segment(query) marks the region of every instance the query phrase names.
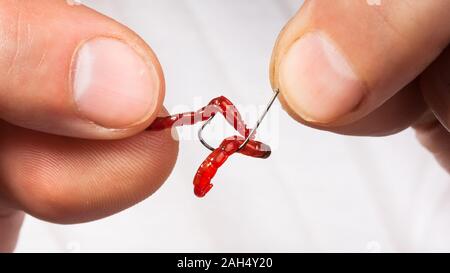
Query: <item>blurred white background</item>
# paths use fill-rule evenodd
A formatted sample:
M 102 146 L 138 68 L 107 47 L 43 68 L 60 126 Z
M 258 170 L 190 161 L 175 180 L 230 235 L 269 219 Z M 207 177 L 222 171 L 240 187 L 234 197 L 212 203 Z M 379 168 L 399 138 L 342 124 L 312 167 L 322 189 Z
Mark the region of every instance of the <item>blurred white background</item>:
M 208 153 L 197 141 L 181 141 L 178 162 L 171 176 L 159 191 L 142 203 L 111 217 L 88 224 L 65 226 L 49 224 L 27 216 L 16 251 L 153 251 L 262 251 L 450 251 L 450 178 L 417 142 L 411 129 L 388 138 L 365 138 L 341 136 L 304 127 L 295 122 L 281 110 L 278 101 L 270 113 L 265 130 L 270 127 L 270 134 L 262 134 L 261 139 L 275 145 L 272 157 L 264 161 L 236 155 L 220 170 L 214 180 L 215 186 L 205 199 L 197 199 L 192 192 L 192 178 L 198 166 Z M 166 106 L 171 112 L 181 104 L 191 107 L 197 99 L 204 103 L 219 95 L 225 95 L 238 104 L 247 105 L 264 105 L 271 95 L 268 77 L 268 65 L 273 45 L 279 31 L 289 18 L 302 5 L 300 0 L 128 0 L 86 0 L 82 2 L 118 20 L 136 31 L 152 46 L 161 61 L 167 81 Z

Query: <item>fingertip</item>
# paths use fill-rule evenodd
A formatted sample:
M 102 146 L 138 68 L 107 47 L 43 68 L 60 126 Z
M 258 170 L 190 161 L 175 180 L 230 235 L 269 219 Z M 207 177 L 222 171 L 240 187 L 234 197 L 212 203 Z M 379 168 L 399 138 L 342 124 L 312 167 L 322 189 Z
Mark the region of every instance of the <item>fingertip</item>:
M 2 128 L 2 153 L 0 157 L 1 176 L 5 179 L 2 183 L 2 201 L 37 218 L 56 223 L 67 224 L 91 221 L 111 215 L 127 208 L 141 201 L 156 192 L 168 178 L 176 162 L 178 151 L 178 143 L 172 136 L 170 130 L 155 132 L 147 131 L 127 139 L 106 141 L 75 139 L 48 135 L 5 124 Z
M 42 0 L 40 1 L 8 1 L 0 3 L 0 13 L 4 24 L 0 24 L 0 33 L 7 27 L 2 38 L 4 46 L 0 52 L 0 69 L 8 72 L 0 75 L 0 118 L 12 124 L 34 130 L 55 134 L 80 138 L 99 139 L 114 139 L 128 137 L 145 129 L 161 110 L 164 94 L 164 76 L 157 57 L 147 44 L 135 33 L 123 25 L 83 5 L 71 6 L 64 1 Z
M 450 26 L 447 19 L 448 1 L 418 1 L 407 4 L 401 1 L 393 1 L 379 5 L 370 5 L 362 1 L 325 1 L 307 1 L 281 31 L 273 51 L 270 72 L 272 87 L 280 90 L 282 102 L 290 115 L 304 123 L 329 128 L 348 125 L 362 119 L 380 107 L 418 77 L 423 71 L 441 52 L 448 44 Z
M 74 63 L 72 67 L 72 95 L 78 111 L 87 120 L 107 128 L 117 129 L 131 127 L 147 120 L 157 109 L 160 103 L 160 79 L 153 64 L 149 65 L 126 42 L 113 38 L 97 37 L 83 42 L 75 54 Z
M 317 124 L 325 124 L 334 122 L 349 114 L 360 104 L 364 97 L 366 91 L 363 83 L 354 72 L 346 59 L 326 36 L 319 32 L 312 32 L 306 34 L 293 43 L 282 58 L 279 65 L 279 79 L 280 89 L 284 96 L 286 102 L 289 107 L 306 121 Z

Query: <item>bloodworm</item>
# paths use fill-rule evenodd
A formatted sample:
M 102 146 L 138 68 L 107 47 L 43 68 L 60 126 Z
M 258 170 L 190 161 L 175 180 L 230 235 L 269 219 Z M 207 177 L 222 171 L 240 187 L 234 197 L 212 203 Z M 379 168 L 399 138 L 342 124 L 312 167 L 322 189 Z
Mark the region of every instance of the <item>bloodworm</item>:
M 190 112 L 182 113 L 165 117 L 157 117 L 147 130 L 162 130 L 168 128 L 179 126 L 188 125 L 192 125 L 198 122 L 207 120 L 213 116 L 217 113 L 221 113 L 225 118 L 229 124 L 235 128 L 242 136 L 247 137 L 250 133 L 250 131 L 245 124 L 242 119 L 240 114 L 237 109 L 232 102 L 225 97 L 221 96 L 213 99 L 208 103 L 208 105 L 194 112 Z
M 195 112 L 189 112 L 163 117 L 158 117 L 146 130 L 158 131 L 176 126 L 191 125 L 201 121 L 206 121 L 217 113 L 221 113 L 226 119 L 243 137 L 238 136 L 234 136 L 224 139 L 220 145 L 203 161 L 195 175 L 193 183 L 195 196 L 204 197 L 209 190 L 213 187 L 211 180 L 215 175 L 219 167 L 223 165 L 229 156 L 237 152 L 249 156 L 259 158 L 266 158 L 270 156 L 271 152 L 270 147 L 263 143 L 252 139 L 241 149 L 238 148 L 244 143 L 246 137 L 250 134 L 250 130 L 243 121 L 240 114 L 232 102 L 225 97 L 221 96 L 210 101 L 208 105 Z
M 228 158 L 228 157 L 237 152 L 240 146 L 244 142 L 245 138 L 234 136 L 224 139 L 217 149 L 212 152 L 203 162 L 196 173 L 193 182 L 195 195 L 199 197 L 204 197 L 209 190 L 213 187 L 211 180 L 215 175 L 219 167 L 223 165 Z M 253 140 L 251 140 L 238 152 L 246 155 L 259 158 L 268 158 L 271 153 L 269 146 L 261 142 Z

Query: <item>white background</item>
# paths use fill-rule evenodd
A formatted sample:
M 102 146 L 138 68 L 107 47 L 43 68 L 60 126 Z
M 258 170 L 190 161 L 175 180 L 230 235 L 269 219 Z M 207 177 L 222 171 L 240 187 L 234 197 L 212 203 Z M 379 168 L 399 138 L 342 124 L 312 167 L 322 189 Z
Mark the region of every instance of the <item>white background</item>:
M 272 157 L 265 161 L 236 155 L 221 169 L 214 180 L 215 186 L 205 199 L 197 199 L 192 192 L 192 178 L 199 164 L 208 153 L 197 141 L 182 140 L 177 164 L 171 176 L 161 189 L 145 201 L 117 215 L 88 224 L 65 226 L 49 224 L 27 216 L 22 232 L 17 251 L 263 251 L 450 251 L 450 178 L 417 142 L 411 129 L 388 138 L 365 138 L 340 136 L 307 128 L 296 123 L 283 112 L 277 102 L 266 123 L 272 133 L 261 135 L 261 139 L 274 145 Z M 190 107 L 200 100 L 204 103 L 219 95 L 225 95 L 238 104 L 249 105 L 264 105 L 271 95 L 268 77 L 268 64 L 275 39 L 280 29 L 302 3 L 296 0 L 150 0 L 93 0 L 83 2 L 114 18 L 135 30 L 152 46 L 161 61 L 167 81 L 166 105 L 171 112 L 182 104 Z

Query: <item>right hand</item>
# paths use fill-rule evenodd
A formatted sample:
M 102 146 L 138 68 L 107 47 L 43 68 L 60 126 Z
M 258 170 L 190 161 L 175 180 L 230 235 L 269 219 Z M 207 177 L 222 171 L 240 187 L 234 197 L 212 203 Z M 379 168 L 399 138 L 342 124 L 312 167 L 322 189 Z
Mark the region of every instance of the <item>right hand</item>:
M 450 0 L 419 1 L 413 0 L 392 1 L 378 0 L 379 6 L 376 1 L 338 0 L 308 0 L 288 23 L 281 33 L 274 49 L 271 67 L 271 79 L 273 87 L 280 90 L 280 99 L 288 113 L 296 120 L 312 127 L 342 134 L 373 136 L 379 136 L 393 134 L 411 126 L 416 128 L 420 140 L 436 157 L 443 167 L 450 172 L 450 24 Z

